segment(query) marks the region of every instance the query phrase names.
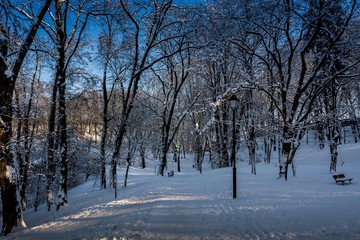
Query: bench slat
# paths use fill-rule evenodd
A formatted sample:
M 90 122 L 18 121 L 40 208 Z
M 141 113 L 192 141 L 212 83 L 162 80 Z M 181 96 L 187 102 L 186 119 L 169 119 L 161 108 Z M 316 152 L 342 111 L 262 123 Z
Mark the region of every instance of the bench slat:
M 346 178 L 344 174 L 336 174 L 338 175 L 333 175 L 333 177 L 336 183 L 342 183 L 343 186 L 345 182 L 348 181 L 350 185 L 352 183 L 350 182 L 354 179 L 352 178 Z

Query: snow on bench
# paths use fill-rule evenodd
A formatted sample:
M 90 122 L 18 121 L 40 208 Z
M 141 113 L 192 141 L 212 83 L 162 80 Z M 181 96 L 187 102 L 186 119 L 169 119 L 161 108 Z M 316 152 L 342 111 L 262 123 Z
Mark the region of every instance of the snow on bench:
M 343 185 L 344 185 L 346 181 L 350 182 L 348 183 L 351 184 L 351 180 L 352 182 L 353 178 L 346 178 L 344 174 L 336 174 L 338 175 L 333 175 L 333 177 L 334 179 L 337 184 L 340 183 Z

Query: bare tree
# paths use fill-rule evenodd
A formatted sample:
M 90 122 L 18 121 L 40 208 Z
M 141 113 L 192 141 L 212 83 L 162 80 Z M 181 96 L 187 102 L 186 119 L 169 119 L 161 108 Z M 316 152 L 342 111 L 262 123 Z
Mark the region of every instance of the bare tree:
M 68 69 L 73 57 L 79 48 L 87 22 L 90 13 L 84 13 L 84 9 L 86 1 L 80 2 L 78 6 L 72 7 L 69 0 L 64 1 L 58 0 L 54 0 L 54 14 L 51 14 L 53 23 L 43 23 L 43 28 L 47 33 L 52 42 L 56 47 L 56 51 L 51 54 L 56 63 L 56 69 L 52 95 L 48 125 L 48 151 L 47 192 L 47 197 L 48 211 L 52 205 L 56 202 L 57 208 L 67 203 L 67 192 L 68 184 L 67 182 L 68 168 L 67 164 L 68 160 L 67 126 L 66 103 L 66 90 Z M 54 195 L 54 186 L 56 166 L 55 157 L 55 151 L 57 147 L 60 154 L 60 187 L 58 193 Z M 58 110 L 58 125 L 56 130 L 56 110 Z M 55 145 L 56 134 L 58 134 L 58 141 Z M 69 15 L 74 18 L 70 24 Z M 54 196 L 58 196 L 56 200 Z
M 188 79 L 190 64 L 190 54 L 189 49 L 176 55 L 171 58 L 166 59 L 164 62 L 166 73 L 158 73 L 154 70 L 153 72 L 155 76 L 157 83 L 156 85 L 161 87 L 155 96 L 153 96 L 159 104 L 156 110 L 157 114 L 160 118 L 161 126 L 161 161 L 159 170 L 159 174 L 163 176 L 165 168 L 167 165 L 167 155 L 179 128 L 189 109 L 183 109 L 184 113 L 177 113 L 177 108 L 179 108 L 179 97 L 184 85 Z M 180 42 L 168 49 L 164 49 L 164 54 L 173 48 L 179 49 L 178 44 L 183 44 Z M 191 105 L 187 107 L 191 108 Z
M 260 42 L 261 52 L 259 48 L 255 49 L 248 45 L 241 38 L 234 38 L 232 42 L 249 53 L 254 55 L 260 59 L 273 80 L 271 86 L 264 85 L 259 81 L 255 81 L 251 87 L 256 87 L 265 92 L 274 104 L 274 106 L 279 115 L 282 125 L 282 147 L 285 178 L 287 180 L 288 172 L 288 166 L 292 164 L 293 168 L 293 174 L 295 174 L 295 169 L 293 164 L 294 156 L 299 146 L 307 125 L 310 121 L 309 117 L 314 105 L 315 101 L 319 95 L 337 76 L 344 74 L 357 64 L 359 60 L 354 60 L 342 69 L 332 73 L 324 78 L 318 78 L 335 46 L 339 43 L 354 13 L 356 1 L 353 1 L 348 7 L 342 25 L 338 26 L 341 30 L 334 36 L 326 51 L 320 58 L 316 59 L 313 53 L 309 51 L 314 43 L 321 34 L 321 30 L 324 26 L 322 21 L 327 13 L 328 9 L 320 7 L 317 17 L 311 21 L 306 21 L 301 10 L 307 4 L 303 2 L 294 2 L 289 0 L 279 1 L 271 1 L 264 5 L 259 2 L 254 3 L 257 7 L 256 9 L 264 13 L 262 18 L 255 17 L 249 22 L 250 29 L 245 33 L 257 38 Z
M 177 49 L 164 55 L 160 56 L 153 51 L 160 45 L 172 39 L 182 38 L 183 34 L 174 32 L 171 36 L 160 34 L 167 31 L 175 25 L 182 22 L 167 17 L 172 6 L 172 0 L 154 1 L 150 1 L 145 4 L 133 4 L 124 0 L 120 0 L 121 6 L 127 17 L 129 23 L 127 35 L 128 41 L 132 41 L 128 47 L 129 51 L 129 68 L 125 75 L 126 77 L 122 83 L 122 107 L 117 128 L 117 133 L 115 141 L 115 147 L 112 156 L 111 164 L 112 180 L 111 178 L 112 185 L 115 190 L 115 199 L 117 196 L 117 185 L 116 181 L 117 177 L 117 162 L 128 122 L 129 117 L 133 107 L 138 91 L 139 85 L 145 71 L 161 60 L 173 55 L 182 49 Z
M 104 12 L 101 17 L 98 25 L 101 30 L 101 35 L 99 38 L 99 45 L 98 49 L 99 55 L 99 60 L 103 65 L 103 72 L 101 85 L 102 93 L 103 110 L 102 115 L 102 128 L 101 132 L 100 155 L 101 177 L 101 188 L 106 188 L 106 149 L 109 127 L 110 116 L 109 115 L 109 104 L 116 85 L 124 68 L 121 64 L 118 64 L 119 56 L 123 47 L 122 44 L 116 45 L 118 35 L 121 36 L 123 31 L 121 23 L 121 17 L 124 14 L 115 12 L 122 8 L 118 6 L 120 4 L 109 1 L 104 1 L 102 7 Z
M 229 113 L 231 112 L 225 100 L 228 96 L 230 88 L 235 87 L 236 82 L 241 81 L 241 77 L 238 70 L 239 66 L 239 60 L 233 53 L 234 47 L 228 40 L 235 32 L 236 28 L 236 24 L 228 18 L 233 16 L 234 13 L 240 9 L 233 8 L 231 1 L 218 2 L 209 1 L 205 7 L 199 9 L 199 15 L 204 15 L 207 17 L 196 18 L 197 27 L 196 32 L 196 40 L 198 45 L 202 46 L 199 50 L 196 55 L 197 60 L 196 65 L 197 76 L 204 81 L 207 105 L 210 112 L 207 120 L 202 128 L 201 132 L 208 131 L 209 139 L 208 143 L 211 150 L 211 160 L 213 167 L 226 167 L 230 166 L 229 148 L 230 144 L 229 136 L 230 130 L 229 123 Z
M 20 187 L 20 200 L 22 209 L 27 209 L 27 198 L 26 194 L 29 182 L 28 181 L 28 172 L 30 165 L 30 155 L 33 142 L 33 138 L 35 133 L 36 120 L 35 122 L 36 114 L 36 84 L 38 84 L 40 77 L 40 63 L 41 55 L 37 52 L 35 52 L 35 61 L 32 74 L 26 72 L 24 68 L 21 78 L 22 81 L 17 81 L 15 98 L 17 103 L 16 105 L 17 125 L 17 129 L 16 133 L 17 137 L 17 159 L 19 163 L 19 169 L 20 177 L 19 181 Z M 34 61 L 32 58 L 27 63 L 28 68 L 30 68 L 30 61 Z
M 16 224 L 19 212 L 17 193 L 15 164 L 12 152 L 12 146 L 11 142 L 12 136 L 12 103 L 15 84 L 25 57 L 29 49 L 32 44 L 38 29 L 51 3 L 51 0 L 46 0 L 39 9 L 39 11 L 32 22 L 30 28 L 26 30 L 25 37 L 22 42 L 19 49 L 11 49 L 12 41 L 12 35 L 10 23 L 6 21 L 10 16 L 5 17 L 9 12 L 7 1 L 2 1 L 0 5 L 2 18 L 3 19 L 0 23 L 0 97 L 0 170 L 0 179 L 3 215 L 3 223 L 1 235 L 6 235 L 10 233 L 12 229 Z M 15 55 L 11 55 L 13 51 L 16 51 Z

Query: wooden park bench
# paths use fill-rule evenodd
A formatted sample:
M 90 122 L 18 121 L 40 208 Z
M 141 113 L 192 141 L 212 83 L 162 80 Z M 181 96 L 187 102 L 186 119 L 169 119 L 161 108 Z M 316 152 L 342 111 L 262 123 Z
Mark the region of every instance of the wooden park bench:
M 168 171 L 168 177 L 170 177 L 174 176 L 174 171 L 172 169 L 169 173 Z
M 346 178 L 344 174 L 336 174 L 338 175 L 333 175 L 333 177 L 335 181 L 337 184 L 340 183 L 343 185 L 346 183 L 344 182 L 349 182 L 350 185 L 352 183 L 350 182 L 354 179 L 352 178 Z

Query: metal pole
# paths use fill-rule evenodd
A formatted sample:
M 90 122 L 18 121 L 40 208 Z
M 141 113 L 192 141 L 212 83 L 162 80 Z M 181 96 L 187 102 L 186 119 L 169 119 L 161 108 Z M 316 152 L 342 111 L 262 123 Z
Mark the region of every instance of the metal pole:
M 235 198 L 237 197 L 236 176 L 236 159 L 235 154 L 236 142 L 235 137 L 236 139 L 235 124 L 235 113 L 236 109 L 233 109 L 233 138 L 232 149 L 232 153 L 233 171 L 233 198 Z

